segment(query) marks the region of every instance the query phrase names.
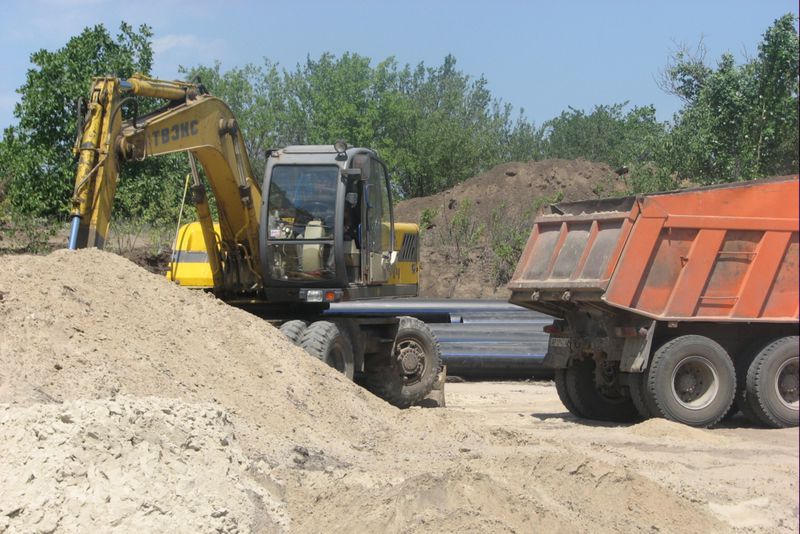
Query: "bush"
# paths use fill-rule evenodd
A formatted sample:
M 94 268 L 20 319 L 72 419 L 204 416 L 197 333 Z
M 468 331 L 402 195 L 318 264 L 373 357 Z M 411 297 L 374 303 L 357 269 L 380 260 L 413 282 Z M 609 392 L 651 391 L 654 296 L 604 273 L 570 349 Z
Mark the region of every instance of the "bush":
M 50 239 L 55 235 L 60 226 L 58 221 L 21 212 L 0 205 L 0 240 L 7 241 L 6 246 L 2 247 L 5 251 L 17 253 L 43 254 L 50 252 L 53 248 L 50 243 Z

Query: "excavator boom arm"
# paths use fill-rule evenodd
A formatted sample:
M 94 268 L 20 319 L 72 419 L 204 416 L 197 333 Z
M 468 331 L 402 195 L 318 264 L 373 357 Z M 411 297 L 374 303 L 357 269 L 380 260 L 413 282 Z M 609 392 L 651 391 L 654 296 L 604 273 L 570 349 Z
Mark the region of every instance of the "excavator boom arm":
M 198 85 L 133 77 L 126 80 L 111 78 L 96 78 L 93 83 L 87 117 L 77 149 L 79 159 L 73 198 L 72 225 L 69 248 L 73 249 L 91 246 L 102 248 L 106 240 L 121 160 L 138 160 L 157 155 L 186 151 L 201 163 L 217 203 L 220 227 L 219 240 L 215 235 L 203 188 L 195 171 L 193 193 L 211 262 L 215 288 L 220 289 L 226 284 L 222 271 L 233 269 L 230 264 L 236 263 L 236 279 L 240 285 L 245 281 L 259 283 L 261 274 L 258 250 L 259 207 L 261 202 L 260 188 L 255 181 L 244 143 L 232 112 L 222 101 L 207 94 Z M 171 100 L 166 107 L 134 120 L 122 121 L 121 107 L 127 94 Z

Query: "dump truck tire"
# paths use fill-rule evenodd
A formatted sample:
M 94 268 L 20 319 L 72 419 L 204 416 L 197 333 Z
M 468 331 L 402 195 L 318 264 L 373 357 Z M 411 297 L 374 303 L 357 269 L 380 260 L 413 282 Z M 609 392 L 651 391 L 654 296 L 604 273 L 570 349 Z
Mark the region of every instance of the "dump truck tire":
M 566 407 L 568 411 L 577 417 L 585 417 L 578 409 L 569 394 L 566 382 L 566 369 L 556 369 L 554 373 L 554 380 L 556 391 L 561 402 Z
M 365 384 L 370 391 L 396 407 L 406 408 L 423 400 L 432 390 L 442 366 L 440 347 L 437 338 L 425 323 L 413 317 L 400 317 L 397 334 L 388 358 L 376 365 L 368 365 L 365 370 Z
M 308 326 L 301 336 L 299 345 L 307 352 L 345 375 L 348 379 L 352 380 L 354 375 L 354 358 L 352 346 L 348 338 L 335 323 L 327 321 L 317 321 Z
M 304 331 L 307 329 L 308 323 L 301 320 L 291 320 L 282 324 L 279 329 L 293 344 L 298 345 L 300 344 L 300 339 Z
M 744 388 L 740 393 L 737 402 L 746 416 L 754 422 L 772 428 L 798 427 L 798 367 L 800 344 L 798 336 L 790 336 L 781 338 L 769 344 L 757 353 L 747 371 Z
M 734 399 L 736 387 L 736 377 L 733 362 L 723 347 L 709 338 L 697 335 L 684 335 L 664 343 L 653 355 L 647 377 L 645 401 L 656 416 L 697 427 L 709 427 L 720 421 L 728 411 Z
M 741 412 L 747 420 L 760 426 L 762 423 L 750 405 L 746 400 L 746 384 L 748 371 L 757 354 L 774 340 L 769 340 L 759 339 L 747 344 L 740 350 L 734 363 L 735 371 L 736 369 L 737 387 L 733 405 L 737 412 Z
M 595 360 L 587 359 L 572 362 L 566 370 L 566 383 L 568 396 L 572 401 L 578 413 L 581 413 L 584 418 L 596 420 L 620 422 L 631 422 L 639 419 L 638 413 L 630 398 L 621 395 L 617 396 L 610 396 L 602 392 L 597 386 L 595 378 Z
M 644 419 L 648 419 L 654 417 L 654 414 L 649 407 L 646 401 L 646 389 L 647 373 L 637 373 L 631 375 L 629 378 L 629 388 L 631 399 L 640 417 Z

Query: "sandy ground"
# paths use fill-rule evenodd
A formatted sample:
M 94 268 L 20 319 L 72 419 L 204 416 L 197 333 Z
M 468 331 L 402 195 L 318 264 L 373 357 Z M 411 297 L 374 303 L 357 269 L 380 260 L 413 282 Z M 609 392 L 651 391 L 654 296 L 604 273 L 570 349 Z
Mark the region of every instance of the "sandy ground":
M 655 419 L 632 425 L 605 424 L 577 419 L 560 403 L 552 382 L 468 382 L 447 384 L 447 409 L 470 421 L 474 429 L 483 428 L 483 433 L 506 433 L 518 451 L 535 455 L 537 447 L 544 443 L 568 448 L 589 459 L 623 469 L 647 479 L 692 502 L 699 504 L 728 527 L 756 532 L 796 532 L 798 528 L 798 432 L 796 428 L 775 430 L 754 427 L 740 415 L 716 429 L 695 429 L 663 420 Z M 685 516 L 680 530 L 700 531 L 691 516 Z M 634 522 L 636 529 L 649 527 L 643 517 Z
M 0 532 L 340 532 L 344 533 L 511 532 L 798 532 L 798 429 L 763 430 L 735 420 L 730 427 L 701 431 L 657 419 L 623 427 L 576 420 L 560 405 L 551 383 L 448 383 L 448 408 L 397 410 L 292 345 L 271 325 L 202 293 L 178 287 L 116 255 L 93 250 L 59 251 L 45 256 L 0 256 Z

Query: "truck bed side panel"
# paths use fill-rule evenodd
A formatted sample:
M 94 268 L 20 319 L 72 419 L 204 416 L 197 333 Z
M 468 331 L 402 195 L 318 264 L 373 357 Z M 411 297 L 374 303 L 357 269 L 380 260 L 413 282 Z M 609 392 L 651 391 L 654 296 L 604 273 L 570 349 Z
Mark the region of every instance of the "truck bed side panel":
M 603 298 L 607 303 L 662 320 L 712 320 L 777 322 L 798 321 L 798 183 L 796 179 L 650 196 L 640 199 L 641 212 Z

